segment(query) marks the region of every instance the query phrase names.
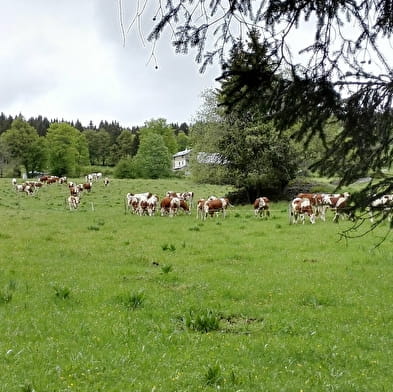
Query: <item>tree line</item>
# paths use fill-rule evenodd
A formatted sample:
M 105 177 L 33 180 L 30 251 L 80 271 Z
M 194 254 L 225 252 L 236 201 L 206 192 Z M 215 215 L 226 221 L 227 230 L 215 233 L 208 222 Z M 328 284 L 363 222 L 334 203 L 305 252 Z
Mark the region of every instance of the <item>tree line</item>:
M 150 143 L 153 135 L 162 151 L 161 158 L 168 166 L 164 172 L 170 174 L 171 155 L 178 151 L 186 148 L 189 142 L 189 126 L 185 123 L 179 124 L 168 124 L 165 119 L 149 120 L 141 127 L 123 128 L 119 123 L 102 121 L 97 128 L 90 122 L 86 128 L 79 121 L 73 122 L 54 120 L 49 121 L 46 117 L 40 116 L 26 120 L 21 114 L 14 118 L 0 113 L 0 175 L 19 176 L 24 172 L 32 174 L 36 172 L 49 172 L 55 175 L 78 176 L 82 174 L 86 166 L 98 165 L 102 166 L 123 167 L 134 158 L 140 163 L 133 167 L 132 176 L 147 175 L 138 169 L 144 166 L 140 157 L 145 145 Z M 119 169 L 119 176 L 130 175 L 130 170 L 126 174 Z

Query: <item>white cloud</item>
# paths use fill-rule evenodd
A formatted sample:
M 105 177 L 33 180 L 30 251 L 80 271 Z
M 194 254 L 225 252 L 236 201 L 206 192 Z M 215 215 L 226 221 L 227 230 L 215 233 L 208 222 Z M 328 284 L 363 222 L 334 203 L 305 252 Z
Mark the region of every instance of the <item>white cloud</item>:
M 167 38 L 159 41 L 155 50 L 158 68 L 154 68 L 154 61 L 149 62 L 151 51 L 150 42 L 144 47 L 137 30 L 128 33 L 124 47 L 120 26 L 117 1 L 71 0 L 55 2 L 42 0 L 31 2 L 20 0 L 0 0 L 1 20 L 0 35 L 8 38 L 0 40 L 0 87 L 2 92 L 0 98 L 0 110 L 7 115 L 23 114 L 27 118 L 40 115 L 72 121 L 78 119 L 85 125 L 91 120 L 97 125 L 100 120 L 117 121 L 124 126 L 140 125 L 152 118 L 165 118 L 170 122 L 189 122 L 201 104 L 200 95 L 203 90 L 214 85 L 214 79 L 219 73 L 219 67 L 211 68 L 201 76 L 192 55 L 184 56 L 175 54 Z M 129 19 L 133 12 L 125 9 L 124 17 Z

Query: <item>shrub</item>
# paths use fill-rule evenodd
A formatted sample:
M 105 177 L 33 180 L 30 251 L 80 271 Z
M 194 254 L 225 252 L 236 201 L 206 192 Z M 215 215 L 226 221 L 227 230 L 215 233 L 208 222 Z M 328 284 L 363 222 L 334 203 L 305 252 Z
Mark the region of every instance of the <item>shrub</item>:
M 121 159 L 116 166 L 113 173 L 116 178 L 136 178 L 135 173 L 135 169 L 133 160 L 130 158 L 124 158 L 126 159 Z

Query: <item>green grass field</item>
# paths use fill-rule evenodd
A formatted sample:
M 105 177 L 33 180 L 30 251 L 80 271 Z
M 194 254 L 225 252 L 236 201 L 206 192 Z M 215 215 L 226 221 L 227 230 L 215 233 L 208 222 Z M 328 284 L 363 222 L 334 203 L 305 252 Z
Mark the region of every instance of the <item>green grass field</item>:
M 344 221 L 334 224 L 329 213 L 328 221 L 302 225 L 288 225 L 287 202 L 271 203 L 272 215 L 268 221 L 254 218 L 251 206 L 234 206 L 225 220 L 219 217 L 202 221 L 196 219 L 195 210 L 191 215 L 142 217 L 124 213 L 124 197 L 127 192 L 153 191 L 162 197 L 167 190 L 180 191 L 194 190 L 197 198 L 224 194 L 230 188 L 196 185 L 184 180 L 113 180 L 106 189 L 101 182 L 94 184 L 92 192 L 83 196 L 80 209 L 70 212 L 64 202 L 68 194 L 67 185 L 44 186 L 34 197 L 14 192 L 10 179 L 0 179 L 0 391 L 68 392 L 171 391 L 390 391 L 393 384 L 391 368 L 393 361 L 393 244 L 391 235 L 379 247 L 375 247 L 388 230 L 387 222 L 366 236 L 345 241 L 339 234 L 352 223 Z

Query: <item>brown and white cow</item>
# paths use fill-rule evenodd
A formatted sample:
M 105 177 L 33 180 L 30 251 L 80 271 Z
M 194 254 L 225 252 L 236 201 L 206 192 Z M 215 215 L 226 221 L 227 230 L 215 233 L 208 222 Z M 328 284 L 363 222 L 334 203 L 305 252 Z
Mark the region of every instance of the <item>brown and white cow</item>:
M 389 222 L 392 220 L 393 210 L 393 194 L 387 194 L 375 199 L 371 202 L 370 207 L 367 209 L 369 213 L 371 222 L 374 223 L 374 219 L 375 215 L 379 216 L 383 219 L 387 218 Z
M 185 200 L 181 199 L 180 200 L 180 208 L 184 213 L 189 215 L 190 213 L 191 215 L 191 211 L 190 208 Z
M 168 191 L 166 194 L 166 196 L 171 197 L 177 197 L 181 200 L 183 200 L 187 202 L 187 206 L 188 204 L 192 209 L 193 204 L 194 192 L 191 191 L 181 192 Z
M 206 202 L 206 200 L 204 199 L 199 199 L 197 203 L 197 208 L 196 206 L 197 211 L 196 215 L 196 219 L 204 219 L 204 206 Z
M 329 204 L 326 200 L 326 195 L 321 193 L 300 193 L 295 197 L 299 198 L 304 199 L 304 198 L 309 200 L 311 204 L 311 208 L 313 209 L 314 214 L 316 218 L 318 217 L 325 222 L 326 218 L 326 211 L 329 206 Z
M 300 220 L 304 225 L 305 221 L 305 217 L 308 216 L 311 224 L 315 224 L 315 215 L 311 205 L 311 201 L 307 198 L 303 198 L 295 197 L 291 202 L 289 206 L 289 211 L 290 223 L 296 224 Z
M 259 197 L 253 202 L 254 212 L 255 216 L 258 217 L 257 216 L 265 218 L 269 217 L 270 215 L 269 205 L 270 201 L 267 197 Z
M 324 195 L 324 202 L 331 208 L 334 213 L 333 222 L 338 223 L 340 216 L 342 219 L 346 218 L 350 219 L 354 219 L 352 211 L 349 207 L 349 203 L 350 195 L 348 192 L 345 192 L 341 194 L 330 194 Z
M 204 218 L 205 220 L 209 214 L 212 217 L 221 213 L 223 218 L 225 218 L 226 214 L 226 210 L 227 208 L 230 204 L 228 199 L 226 198 L 216 198 L 212 199 L 210 196 L 206 202 L 205 201 L 204 208 Z
M 92 182 L 86 182 L 88 183 L 84 183 L 82 184 L 83 190 L 86 190 L 87 192 L 91 192 L 92 188 Z
M 74 196 L 70 195 L 67 200 L 68 201 L 69 209 L 71 210 L 75 210 L 77 209 L 80 202 L 80 198 L 78 196 Z
M 180 198 L 176 197 L 172 197 L 170 201 L 169 212 L 169 216 L 171 217 L 176 216 L 181 206 L 181 202 Z
M 170 196 L 167 196 L 163 198 L 160 203 L 160 212 L 161 216 L 167 215 L 169 214 L 171 198 Z
M 156 194 L 153 195 L 147 199 L 147 212 L 149 216 L 151 216 L 155 215 L 157 209 L 158 201 L 159 203 L 159 198 Z

